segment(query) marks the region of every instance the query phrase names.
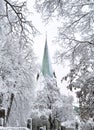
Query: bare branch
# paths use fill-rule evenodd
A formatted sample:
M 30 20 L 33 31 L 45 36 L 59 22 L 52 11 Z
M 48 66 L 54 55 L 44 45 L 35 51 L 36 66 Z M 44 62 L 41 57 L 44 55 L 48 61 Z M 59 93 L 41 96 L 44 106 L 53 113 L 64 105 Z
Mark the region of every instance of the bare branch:
M 4 0 L 6 3 L 6 9 L 7 17 L 10 24 L 11 25 L 10 21 L 9 21 L 8 12 L 8 4 L 10 6 L 16 15 L 18 19 L 18 21 L 21 27 L 21 31 L 23 31 L 23 24 L 22 26 L 23 21 L 21 20 L 23 20 L 23 16 L 21 12 L 23 7 L 24 7 L 25 3 L 25 1 L 21 6 L 17 6 L 13 5 L 9 2 L 10 1 Z M 16 9 L 19 8 L 19 10 Z

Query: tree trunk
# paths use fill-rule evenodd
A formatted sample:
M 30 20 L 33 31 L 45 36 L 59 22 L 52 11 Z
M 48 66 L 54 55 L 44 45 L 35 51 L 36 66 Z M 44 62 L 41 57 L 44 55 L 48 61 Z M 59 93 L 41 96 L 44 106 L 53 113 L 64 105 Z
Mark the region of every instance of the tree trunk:
M 48 118 L 50 125 L 50 130 L 54 130 L 55 128 L 55 123 L 54 125 L 55 121 L 56 120 L 51 117 L 51 113 L 49 116 L 49 120 Z
M 12 93 L 11 92 L 10 102 L 7 112 L 6 119 L 6 123 L 7 123 L 9 118 L 12 106 L 14 98 L 14 94 Z

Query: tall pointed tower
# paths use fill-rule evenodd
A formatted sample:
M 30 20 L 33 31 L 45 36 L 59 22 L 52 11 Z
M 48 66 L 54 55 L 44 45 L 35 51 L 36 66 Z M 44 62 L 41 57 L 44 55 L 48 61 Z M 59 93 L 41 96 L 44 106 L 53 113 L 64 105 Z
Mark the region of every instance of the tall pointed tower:
M 43 57 L 42 66 L 42 70 L 41 70 L 43 74 L 44 77 L 48 75 L 48 76 L 53 77 L 53 73 L 51 61 L 50 60 L 48 47 L 47 42 L 47 33 L 46 35 L 45 44 Z

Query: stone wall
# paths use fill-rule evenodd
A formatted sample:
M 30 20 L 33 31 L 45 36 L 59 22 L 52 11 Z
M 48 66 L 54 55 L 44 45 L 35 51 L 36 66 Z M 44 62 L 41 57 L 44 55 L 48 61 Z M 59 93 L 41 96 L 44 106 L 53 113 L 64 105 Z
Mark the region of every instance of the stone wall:
M 30 130 L 28 128 L 24 127 L 0 127 L 0 130 Z
M 74 128 L 65 128 L 65 130 L 74 130 Z
M 61 126 L 61 130 L 76 130 L 73 128 L 67 128 L 63 126 Z

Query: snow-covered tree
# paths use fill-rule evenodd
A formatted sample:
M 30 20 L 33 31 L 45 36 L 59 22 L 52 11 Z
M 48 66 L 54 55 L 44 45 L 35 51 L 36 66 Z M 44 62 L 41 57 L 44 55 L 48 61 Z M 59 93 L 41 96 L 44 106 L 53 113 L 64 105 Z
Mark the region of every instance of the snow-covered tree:
M 58 38 L 58 42 L 61 47 L 64 47 L 61 49 L 63 50 L 58 53 L 58 57 L 60 58 L 68 59 L 71 61 L 71 67 L 70 74 L 68 75 L 70 78 L 69 87 L 70 89 L 74 88 L 78 88 L 80 89 L 78 93 L 80 94 L 79 100 L 81 111 L 81 117 L 82 119 L 86 119 L 90 117 L 92 115 L 94 118 L 93 105 L 94 98 L 93 100 L 93 90 L 94 92 L 93 82 L 94 74 L 93 76 L 94 70 L 94 37 L 93 39 L 94 31 L 94 21 L 93 23 L 94 15 L 94 1 L 92 0 L 47 0 L 49 1 L 44 0 L 38 1 L 40 0 L 36 0 L 36 6 L 37 11 L 42 13 L 42 18 L 48 22 L 50 18 L 58 18 L 59 22 L 61 21 L 61 24 L 59 28 L 58 29 L 59 34 Z M 65 80 L 67 77 L 66 75 Z M 87 113 L 86 115 L 84 114 Z
M 91 118 L 86 122 L 81 122 L 80 125 L 80 130 L 93 130 L 94 128 L 94 123 L 92 119 Z
M 56 82 L 56 79 L 52 78 L 48 76 L 49 77 L 45 77 L 45 81 L 44 79 L 41 84 L 39 84 L 43 86 L 41 90 L 40 89 L 37 91 L 37 95 L 34 101 L 31 114 L 31 117 L 35 117 L 39 116 L 37 117 L 45 116 L 48 120 L 50 124 L 50 128 L 51 130 L 55 128 L 55 121 L 56 119 L 60 121 L 60 122 L 63 121 L 70 120 L 74 119 L 74 114 L 73 107 L 72 102 L 73 104 L 73 99 L 70 95 L 70 97 L 65 96 L 60 94 L 59 89 Z
M 34 70 L 35 66 L 33 53 L 32 46 L 32 39 L 35 34 L 36 34 L 36 30 L 32 23 L 32 21 L 27 19 L 28 12 L 25 1 L 20 3 L 18 2 L 20 1 L 15 1 L 1 0 L 0 3 L 0 93 L 2 96 L 2 104 L 6 109 L 6 120 L 7 124 L 12 125 L 21 125 L 25 124 L 25 121 L 29 113 L 28 112 L 29 107 L 32 95 L 33 95 L 34 79 Z

